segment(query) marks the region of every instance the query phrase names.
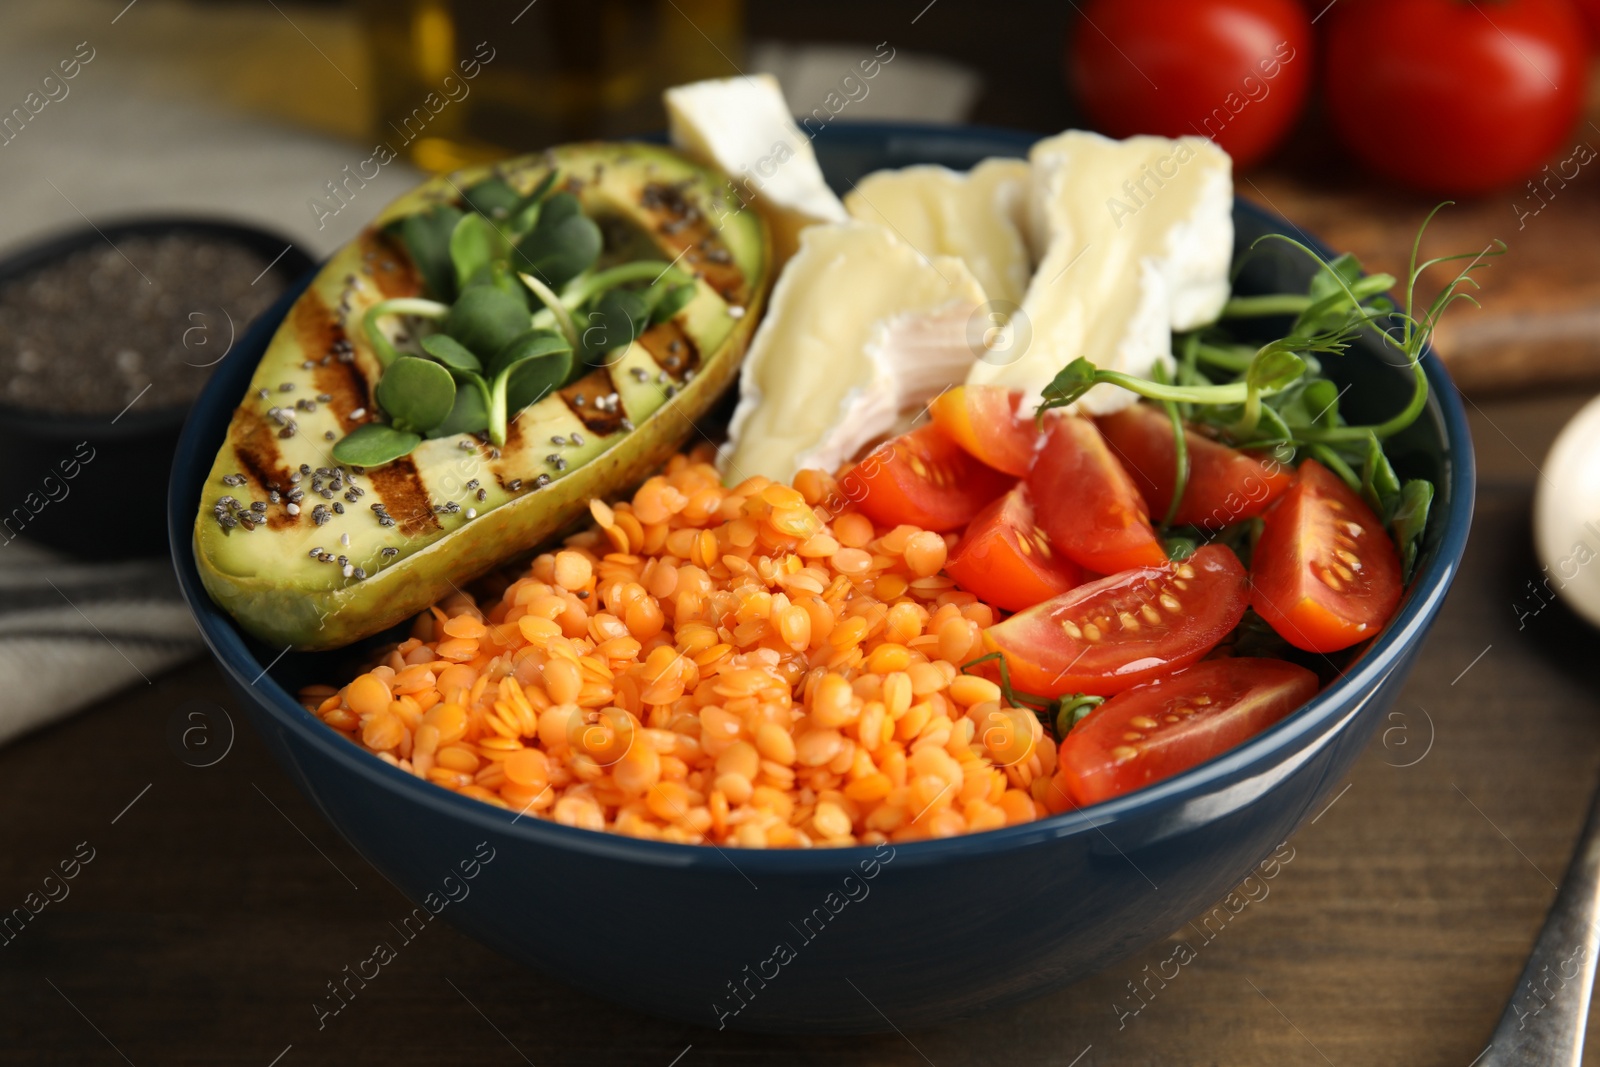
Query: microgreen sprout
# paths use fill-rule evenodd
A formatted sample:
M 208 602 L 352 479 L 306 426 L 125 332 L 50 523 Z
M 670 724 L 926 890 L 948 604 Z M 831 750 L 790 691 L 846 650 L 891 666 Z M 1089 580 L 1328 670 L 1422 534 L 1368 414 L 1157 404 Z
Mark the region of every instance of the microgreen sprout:
M 436 301 L 419 298 L 395 298 L 378 303 L 370 308 L 362 319 L 363 331 L 383 366 L 388 367 L 398 358 L 398 354 L 387 336 L 383 333 L 378 324 L 381 318 L 391 315 L 407 315 L 432 320 L 441 320 L 450 312 L 450 306 Z
M 613 362 L 641 332 L 678 314 L 697 294 L 696 279 L 671 263 L 653 258 L 600 267 L 604 234 L 572 191 L 558 188 L 559 174 L 552 168 L 524 195 L 499 176 L 482 180 L 461 193 L 461 206 L 439 203 L 391 224 L 388 231 L 405 245 L 432 299 L 413 297 L 384 300 L 363 315 L 362 329 L 383 371 L 373 395 L 386 420 L 362 426 L 335 445 L 335 456 L 360 454 L 363 466 L 377 466 L 411 452 L 423 438 L 485 432 L 493 444 L 503 446 L 512 416 L 570 382 L 585 366 Z M 384 318 L 406 315 L 434 324 L 414 345 L 422 351 L 400 351 L 381 326 Z
M 580 339 L 570 312 L 556 293 L 541 280 L 527 273 L 519 273 L 518 277 L 538 298 L 551 315 L 571 347 L 575 350 L 580 347 Z

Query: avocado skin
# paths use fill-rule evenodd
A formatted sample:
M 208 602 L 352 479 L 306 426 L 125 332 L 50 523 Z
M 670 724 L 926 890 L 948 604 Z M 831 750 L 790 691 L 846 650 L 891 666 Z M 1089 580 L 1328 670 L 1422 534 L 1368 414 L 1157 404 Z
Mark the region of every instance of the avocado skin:
M 259 389 L 272 389 L 285 370 L 324 354 L 302 348 L 303 331 L 294 329 L 299 304 L 315 299 L 327 306 L 351 299 L 348 279 L 387 255 L 406 257 L 380 236 L 383 225 L 455 195 L 445 178 L 436 178 L 396 201 L 356 240 L 333 255 L 274 336 L 234 419 L 199 502 L 194 530 L 195 561 L 205 589 L 246 631 L 272 645 L 310 651 L 341 647 L 402 622 L 510 558 L 530 551 L 585 515 L 590 498 L 616 495 L 643 480 L 680 448 L 698 419 L 732 383 L 765 303 L 771 265 L 766 225 L 754 210 L 711 211 L 746 280 L 740 314 L 714 349 L 702 351 L 695 375 L 631 430 L 600 437 L 606 446 L 542 487 L 505 495 L 504 482 L 513 474 L 529 485 L 547 466 L 506 467 L 549 448 L 541 443 L 495 466 L 497 503 L 452 529 L 406 532 L 403 527 L 382 531 L 383 541 L 403 554 L 362 579 L 345 579 L 336 565 L 307 565 L 304 544 L 324 544 L 334 554 L 341 551 L 335 526 L 324 537 L 310 531 L 309 510 L 322 499 L 306 495 L 301 516 L 292 520 L 271 504 L 274 522 L 249 531 L 222 529 L 212 516 L 212 499 L 223 492 L 245 499 L 266 499 L 268 475 L 243 462 L 245 437 L 263 420 L 247 411 Z M 725 194 L 728 180 L 656 146 L 624 144 L 570 145 L 532 157 L 449 176 L 459 188 L 497 172 L 528 188 L 554 163 L 578 179 L 599 177 L 585 206 L 630 214 L 639 197 L 617 197 L 616 175 L 637 166 L 654 181 L 694 179 L 689 196 L 714 188 Z M 372 384 L 378 368 L 359 327 L 359 314 L 376 299 L 355 306 L 346 335 L 355 348 L 352 367 Z M 710 314 L 726 315 L 707 287 L 691 307 L 703 323 Z M 409 282 L 392 280 L 382 296 L 415 295 L 421 287 L 412 270 Z M 559 398 L 551 397 L 525 412 L 535 428 L 549 429 L 541 413 Z M 282 441 L 286 463 L 302 459 L 305 446 Z M 453 442 L 427 441 L 414 456 L 433 455 Z M 230 491 L 222 477 L 243 472 L 250 484 Z M 369 496 L 347 507 L 368 521 Z M 383 261 L 393 274 L 405 274 L 410 264 Z M 311 466 L 332 465 L 327 459 L 304 458 Z M 326 447 L 317 433 L 317 452 Z

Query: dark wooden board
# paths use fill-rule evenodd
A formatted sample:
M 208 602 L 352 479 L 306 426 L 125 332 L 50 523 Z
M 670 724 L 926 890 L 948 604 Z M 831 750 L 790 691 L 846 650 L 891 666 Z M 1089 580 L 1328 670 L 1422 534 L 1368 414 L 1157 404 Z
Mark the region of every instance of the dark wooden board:
M 1429 229 L 1423 256 L 1482 251 L 1501 240 L 1506 252 L 1481 273 L 1480 309 L 1458 303 L 1442 321 L 1436 347 L 1462 388 L 1477 396 L 1569 384 L 1600 384 L 1600 159 L 1595 159 L 1562 188 L 1552 180 L 1546 201 L 1519 190 L 1462 202 L 1443 210 Z M 1345 161 L 1316 152 L 1238 178 L 1238 192 L 1273 209 L 1336 250 L 1355 252 L 1371 270 L 1385 270 L 1404 280 L 1414 234 L 1439 198 L 1401 192 L 1363 175 Z M 1457 266 L 1432 271 L 1418 292 L 1429 299 L 1454 275 Z M 1587 128 L 1573 139 L 1600 146 L 1600 132 Z

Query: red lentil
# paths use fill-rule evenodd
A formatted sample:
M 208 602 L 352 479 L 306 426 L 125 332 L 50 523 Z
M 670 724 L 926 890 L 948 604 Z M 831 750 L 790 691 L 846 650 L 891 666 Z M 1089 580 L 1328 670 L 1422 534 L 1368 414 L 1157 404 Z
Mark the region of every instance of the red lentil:
M 1004 708 L 993 682 L 959 674 L 994 612 L 941 575 L 949 541 L 909 525 L 883 529 L 852 507 L 831 515 L 820 504 L 841 499 L 835 479 L 821 471 L 801 471 L 792 488 L 756 478 L 725 489 L 706 448 L 675 458 L 626 502 L 590 504 L 595 526 L 540 557 L 492 600 L 455 593 L 415 621 L 411 636 L 339 690 L 311 686 L 301 700 L 330 727 L 411 774 L 491 804 L 574 826 L 675 842 L 758 847 L 812 847 L 902 841 L 991 829 L 1041 817 L 1056 754 L 1031 713 Z

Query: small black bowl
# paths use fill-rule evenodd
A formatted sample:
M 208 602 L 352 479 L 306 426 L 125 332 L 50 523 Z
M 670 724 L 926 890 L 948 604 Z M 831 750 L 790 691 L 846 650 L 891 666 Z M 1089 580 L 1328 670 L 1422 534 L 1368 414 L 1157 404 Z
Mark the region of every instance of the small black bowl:
M 19 536 L 87 559 L 112 559 L 162 555 L 166 548 L 164 484 L 190 404 L 143 409 L 137 402 L 125 411 L 87 414 L 53 412 L 0 404 L 0 547 Z M 129 237 L 154 237 L 184 234 L 220 239 L 248 248 L 272 263 L 268 270 L 288 284 L 313 268 L 314 259 L 277 233 L 226 221 L 186 217 L 154 217 L 68 231 L 42 240 L 0 259 L 0 284 L 11 281 L 80 250 Z M 207 359 L 214 360 L 232 344 L 232 336 L 208 338 Z M 229 332 L 242 338 L 248 323 L 238 321 Z

